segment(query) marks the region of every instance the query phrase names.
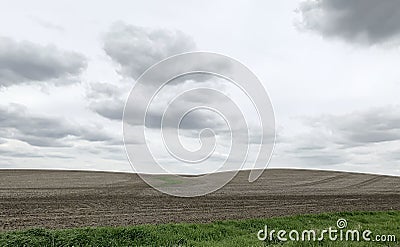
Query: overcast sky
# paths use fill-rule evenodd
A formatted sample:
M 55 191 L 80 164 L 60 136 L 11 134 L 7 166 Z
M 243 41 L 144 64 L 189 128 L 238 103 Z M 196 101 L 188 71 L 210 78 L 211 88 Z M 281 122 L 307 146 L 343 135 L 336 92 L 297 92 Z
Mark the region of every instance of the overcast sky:
M 339 170 L 400 175 L 400 61 L 400 0 L 377 0 L 233 1 L 142 1 L 22 1 L 3 2 L 0 13 L 0 168 L 36 168 L 108 170 L 131 171 L 122 143 L 122 110 L 127 97 L 137 78 L 150 66 L 164 58 L 188 51 L 212 51 L 235 58 L 247 66 L 259 77 L 269 94 L 275 110 L 277 133 L 276 147 L 269 167 L 288 167 Z M 170 95 L 196 82 L 193 77 L 170 86 L 165 95 Z M 187 122 L 184 135 L 191 140 L 198 129 L 205 127 L 193 120 Z M 212 127 L 220 127 L 221 120 L 199 113 L 194 119 L 208 119 Z M 225 88 L 224 83 L 213 77 L 200 82 L 213 87 Z M 210 171 L 212 167 L 192 167 L 194 171 Z M 212 100 L 199 94 L 199 102 Z M 159 114 L 155 108 L 152 116 L 156 119 Z M 155 130 L 160 127 L 156 124 L 148 127 Z M 179 173 L 181 167 L 170 167 Z M 219 153 L 224 154 L 223 144 Z

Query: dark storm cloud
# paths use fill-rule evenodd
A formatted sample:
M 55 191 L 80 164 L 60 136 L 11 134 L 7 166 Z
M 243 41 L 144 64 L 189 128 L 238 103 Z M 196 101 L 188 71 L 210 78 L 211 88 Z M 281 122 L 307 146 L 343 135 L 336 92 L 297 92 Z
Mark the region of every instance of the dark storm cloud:
M 28 143 L 33 146 L 50 147 L 55 147 L 70 146 L 68 140 L 71 138 L 95 142 L 100 141 L 108 141 L 113 140 L 97 126 L 81 126 L 70 122 L 64 119 L 60 119 L 30 114 L 24 106 L 11 104 L 8 107 L 0 106 L 0 136 L 6 138 L 19 140 Z
M 11 39 L 2 37 L 4 38 L 0 38 L 0 85 L 5 87 L 22 83 L 27 83 L 35 81 L 45 81 L 65 77 L 78 75 L 82 70 L 86 68 L 86 58 L 79 53 L 73 52 L 62 51 L 51 45 L 44 46 L 25 41 L 18 42 Z M 57 84 L 64 83 L 57 80 Z M 69 80 L 65 80 L 66 83 L 72 82 Z
M 300 4 L 299 10 L 302 16 L 302 25 L 306 28 L 320 33 L 324 36 L 341 38 L 347 41 L 366 44 L 373 44 L 384 43 L 399 36 L 400 32 L 400 1 L 396 0 L 317 0 L 306 0 Z
M 353 113 L 345 115 L 327 115 L 316 118 L 309 119 L 308 121 L 313 127 L 325 129 L 329 135 L 325 135 L 336 143 L 346 146 L 356 146 L 368 144 L 395 141 L 400 140 L 400 112 L 399 107 L 389 107 L 383 108 L 383 107 Z
M 120 72 L 125 75 L 136 79 L 149 67 L 159 61 L 173 55 L 194 50 L 196 46 L 191 37 L 179 31 L 173 31 L 165 29 L 148 29 L 132 25 L 129 25 L 119 22 L 112 25 L 109 31 L 104 37 L 104 50 L 111 59 L 120 65 Z

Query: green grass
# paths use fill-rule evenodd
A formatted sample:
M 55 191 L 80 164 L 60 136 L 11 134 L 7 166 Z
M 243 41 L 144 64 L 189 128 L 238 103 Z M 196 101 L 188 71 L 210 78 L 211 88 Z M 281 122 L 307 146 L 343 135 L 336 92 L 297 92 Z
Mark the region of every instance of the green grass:
M 340 218 L 346 219 L 348 223 L 347 229 L 362 230 L 368 229 L 373 232 L 372 236 L 387 234 L 392 234 L 400 239 L 400 211 L 391 211 L 389 212 L 364 212 L 305 215 L 264 219 L 257 219 L 230 221 L 222 221 L 205 224 L 192 224 L 186 223 L 176 224 L 144 225 L 124 227 L 108 227 L 55 230 L 35 229 L 0 233 L 0 246 L 400 246 L 400 242 L 388 242 L 379 244 L 375 242 L 335 242 L 329 241 L 328 237 L 323 241 L 292 242 L 294 241 L 282 242 L 275 237 L 272 241 L 259 241 L 256 233 L 267 224 L 269 229 L 284 230 L 289 231 L 295 229 L 299 231 L 313 229 L 319 232 L 330 227 L 336 228 L 336 221 Z
M 165 183 L 162 185 L 176 185 L 181 184 L 184 182 L 174 177 L 168 176 L 161 176 L 157 178 Z

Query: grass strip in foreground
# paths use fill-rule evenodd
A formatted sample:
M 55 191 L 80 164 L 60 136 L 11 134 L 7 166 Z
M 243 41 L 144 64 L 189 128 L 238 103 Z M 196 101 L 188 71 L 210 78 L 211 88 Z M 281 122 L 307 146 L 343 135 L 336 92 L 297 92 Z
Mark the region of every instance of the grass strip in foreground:
M 225 221 L 203 224 L 181 223 L 175 224 L 143 225 L 123 227 L 108 227 L 65 229 L 59 230 L 33 229 L 21 231 L 4 232 L 0 233 L 0 246 L 130 246 L 400 246 L 400 211 L 391 211 L 389 212 L 362 212 L 334 213 L 314 215 L 304 215 L 263 219 L 257 219 Z M 275 234 L 272 240 L 268 238 L 264 241 L 260 241 L 257 237 L 257 233 L 267 225 L 268 229 L 283 230 L 289 231 L 296 230 L 300 233 L 304 230 L 315 230 L 318 237 L 322 230 L 330 228 L 337 229 L 337 220 L 341 218 L 347 220 L 347 227 L 342 229 L 361 230 L 369 229 L 372 233 L 371 239 L 378 235 L 395 235 L 397 239 L 393 242 L 339 241 L 331 241 L 327 235 L 322 241 L 280 241 Z

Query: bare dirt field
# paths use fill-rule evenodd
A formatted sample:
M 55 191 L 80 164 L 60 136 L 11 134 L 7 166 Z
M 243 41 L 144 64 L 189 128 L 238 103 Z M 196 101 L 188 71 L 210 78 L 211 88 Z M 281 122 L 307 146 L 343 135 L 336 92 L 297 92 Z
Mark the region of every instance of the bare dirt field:
M 271 169 L 264 172 L 261 178 L 253 183 L 247 183 L 248 171 L 241 172 L 224 188 L 209 195 L 193 198 L 182 198 L 164 195 L 148 186 L 136 174 L 122 173 L 68 171 L 0 170 L 0 230 L 26 229 L 35 227 L 60 228 L 91 226 L 114 226 L 150 223 L 185 222 L 208 222 L 217 220 L 280 216 L 296 214 L 347 211 L 400 210 L 400 177 L 395 177 L 323 171 Z M 166 181 L 164 186 L 175 186 L 164 179 L 159 180 Z

